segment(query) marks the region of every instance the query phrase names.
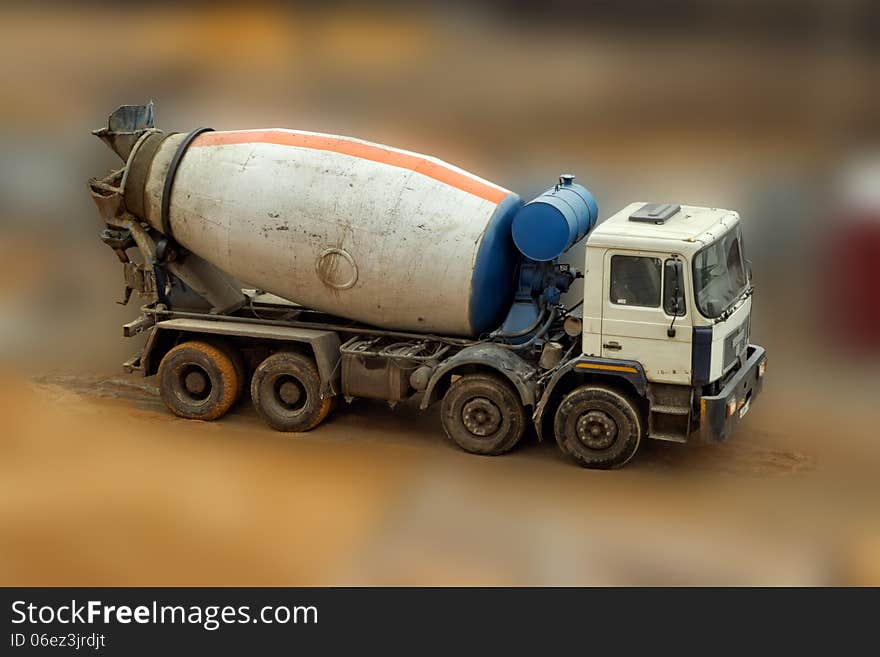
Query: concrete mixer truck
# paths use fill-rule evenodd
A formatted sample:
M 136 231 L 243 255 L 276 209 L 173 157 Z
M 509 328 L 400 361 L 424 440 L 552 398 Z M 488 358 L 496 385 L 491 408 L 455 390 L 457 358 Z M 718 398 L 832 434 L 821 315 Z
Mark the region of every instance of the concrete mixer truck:
M 260 417 L 274 430 L 303 433 L 321 425 L 341 400 L 378 399 L 393 406 L 419 394 L 422 410 L 439 401 L 442 426 L 453 443 L 474 454 L 497 455 L 510 451 L 532 427 L 539 439 L 554 438 L 564 454 L 586 468 L 612 468 L 629 462 L 645 439 L 722 441 L 729 436 L 761 390 L 766 366 L 765 349 L 749 342 L 752 288 L 737 212 L 669 203 L 633 203 L 598 224 L 598 206 L 589 191 L 565 173 L 542 195 L 526 203 L 509 190 L 432 157 L 352 138 L 286 129 L 168 132 L 155 128 L 153 105 L 119 107 L 96 133 L 125 164 L 88 185 L 104 224 L 101 238 L 123 262 L 125 304 L 136 291 L 141 315 L 123 327 L 124 336 L 146 335 L 143 346 L 124 368 L 157 378 L 163 402 L 177 416 L 201 420 L 220 419 L 247 391 Z M 560 256 L 586 237 L 583 269 L 559 262 Z M 584 297 L 567 307 L 562 296 L 582 276 Z

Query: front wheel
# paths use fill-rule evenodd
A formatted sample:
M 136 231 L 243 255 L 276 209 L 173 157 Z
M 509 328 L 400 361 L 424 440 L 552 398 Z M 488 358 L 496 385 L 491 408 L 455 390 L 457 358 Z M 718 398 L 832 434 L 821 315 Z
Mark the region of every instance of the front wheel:
M 443 398 L 441 409 L 441 416 L 443 427 L 450 439 L 465 451 L 482 455 L 500 455 L 512 449 L 523 435 L 526 425 L 526 414 L 519 397 L 509 383 L 496 376 L 484 374 L 463 375 L 453 383 Z
M 282 351 L 268 357 L 255 369 L 251 382 L 251 397 L 257 412 L 268 425 L 277 430 L 287 432 L 303 432 L 311 430 L 323 421 L 332 409 L 334 397 L 322 398 L 320 394 L 320 377 L 313 359 L 299 353 Z
M 630 460 L 637 452 L 642 438 L 642 425 L 638 410 L 629 398 L 613 389 L 596 386 L 583 386 L 565 395 L 556 412 L 554 424 L 555 437 L 561 451 L 583 467 L 601 469 L 620 467 Z

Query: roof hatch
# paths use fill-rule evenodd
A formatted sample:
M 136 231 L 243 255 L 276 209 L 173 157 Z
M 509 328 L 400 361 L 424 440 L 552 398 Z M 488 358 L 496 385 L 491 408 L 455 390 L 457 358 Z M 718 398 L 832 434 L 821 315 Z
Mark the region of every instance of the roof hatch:
M 659 224 L 663 224 L 681 210 L 681 206 L 676 204 L 647 203 L 630 215 L 629 220 L 632 221 Z

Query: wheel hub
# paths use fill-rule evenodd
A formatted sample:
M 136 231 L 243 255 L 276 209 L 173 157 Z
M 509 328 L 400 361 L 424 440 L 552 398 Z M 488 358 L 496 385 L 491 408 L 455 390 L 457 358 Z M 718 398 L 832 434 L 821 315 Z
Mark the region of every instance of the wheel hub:
M 462 421 L 467 430 L 474 435 L 484 437 L 494 433 L 501 427 L 502 417 L 500 409 L 490 400 L 484 397 L 476 397 L 467 402 L 462 409 Z
M 606 449 L 614 443 L 617 437 L 618 431 L 617 425 L 609 415 L 601 411 L 594 410 L 583 414 L 578 419 L 576 429 L 578 439 L 591 449 L 598 450 Z
M 290 406 L 295 406 L 300 400 L 302 395 L 300 386 L 291 380 L 287 380 L 280 385 L 278 390 L 278 394 L 281 400 L 286 404 Z
M 199 395 L 205 392 L 208 386 L 208 380 L 205 374 L 198 370 L 192 370 L 184 377 L 184 384 L 187 391 L 188 392 L 193 395 Z

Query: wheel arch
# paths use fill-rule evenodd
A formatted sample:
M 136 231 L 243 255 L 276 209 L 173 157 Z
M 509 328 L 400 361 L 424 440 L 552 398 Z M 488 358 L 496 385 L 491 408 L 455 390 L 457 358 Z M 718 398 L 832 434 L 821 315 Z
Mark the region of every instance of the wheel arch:
M 536 401 L 536 392 L 534 380 L 537 370 L 514 352 L 497 344 L 479 344 L 464 349 L 447 360 L 434 371 L 425 390 L 420 407 L 424 409 L 443 397 L 451 384 L 453 376 L 476 373 L 498 374 L 511 383 L 517 392 L 524 407 L 534 408 Z

